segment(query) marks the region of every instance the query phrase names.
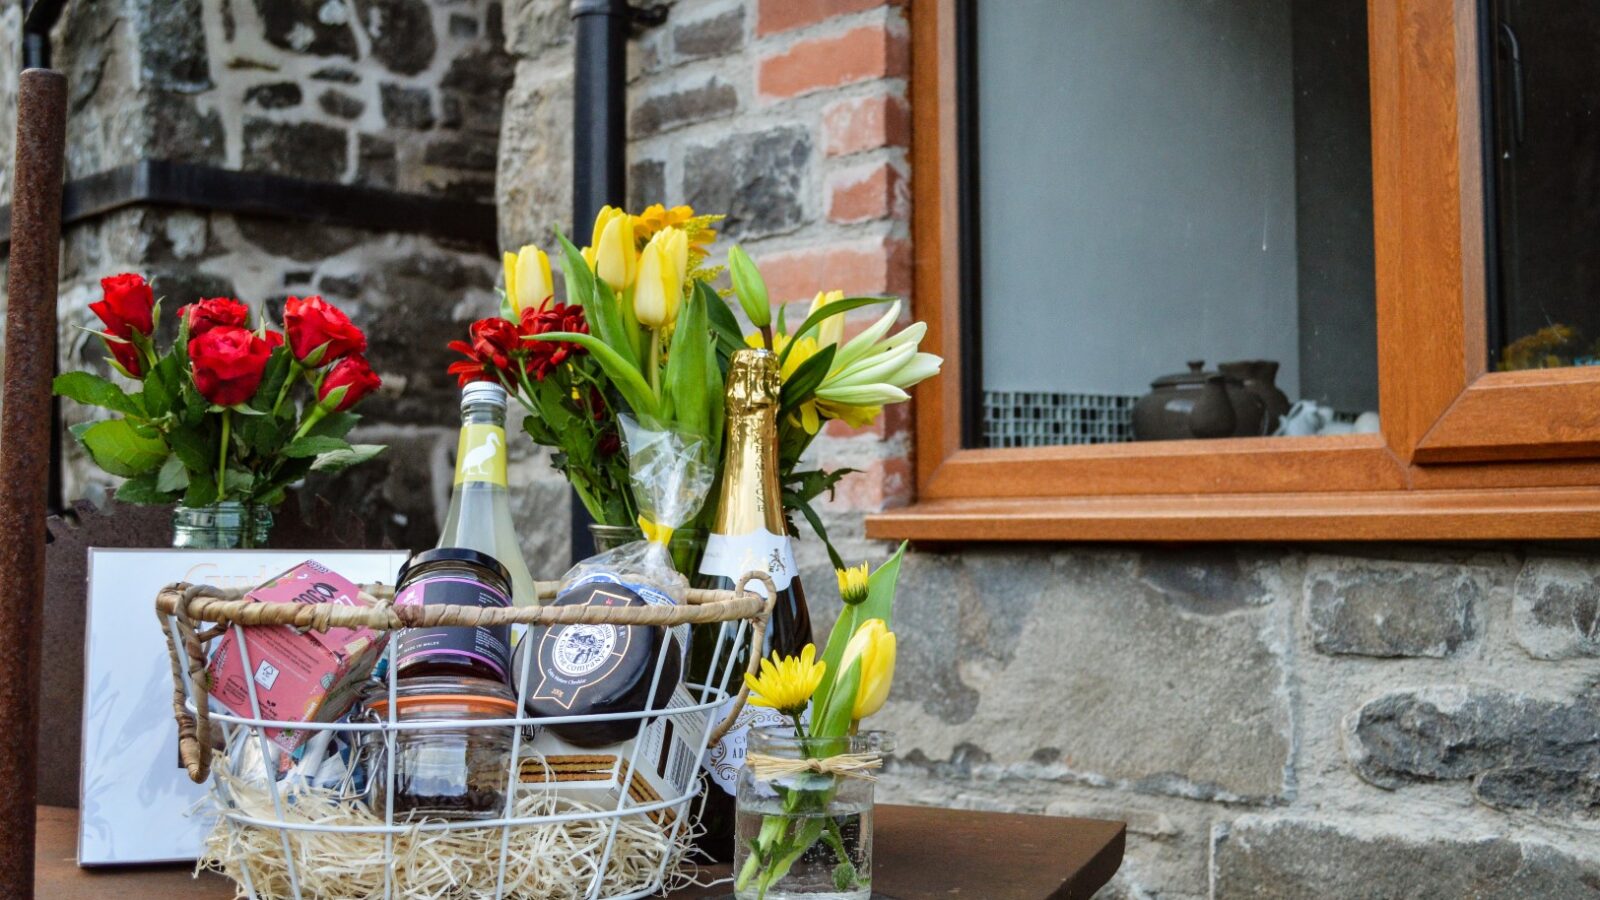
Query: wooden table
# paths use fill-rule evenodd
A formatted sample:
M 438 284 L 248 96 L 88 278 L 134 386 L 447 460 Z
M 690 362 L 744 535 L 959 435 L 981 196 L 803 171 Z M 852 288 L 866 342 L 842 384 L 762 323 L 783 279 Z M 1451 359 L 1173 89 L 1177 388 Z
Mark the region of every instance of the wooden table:
M 879 806 L 876 811 L 874 878 L 878 896 L 890 900 L 937 898 L 948 900 L 1045 900 L 1049 898 L 1088 898 L 1114 875 L 1123 857 L 1125 825 L 1117 822 L 898 806 Z M 231 882 L 215 874 L 192 879 L 189 865 L 108 869 L 79 869 L 75 863 L 77 810 L 39 806 L 35 896 L 52 900 L 227 900 L 234 896 Z M 726 884 L 676 893 L 669 900 L 728 897 L 731 888 Z M 716 867 L 710 874 L 725 877 L 727 867 Z

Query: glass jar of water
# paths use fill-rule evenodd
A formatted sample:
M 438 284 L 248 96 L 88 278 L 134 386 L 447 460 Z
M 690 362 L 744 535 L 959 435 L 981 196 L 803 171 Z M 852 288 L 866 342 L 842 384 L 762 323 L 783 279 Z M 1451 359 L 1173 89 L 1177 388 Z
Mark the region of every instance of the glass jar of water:
M 893 735 L 881 731 L 834 738 L 809 738 L 791 728 L 755 728 L 748 734 L 747 757 L 738 781 L 735 860 L 735 896 L 740 900 L 868 900 L 871 895 L 873 832 L 874 776 L 884 757 L 893 750 Z

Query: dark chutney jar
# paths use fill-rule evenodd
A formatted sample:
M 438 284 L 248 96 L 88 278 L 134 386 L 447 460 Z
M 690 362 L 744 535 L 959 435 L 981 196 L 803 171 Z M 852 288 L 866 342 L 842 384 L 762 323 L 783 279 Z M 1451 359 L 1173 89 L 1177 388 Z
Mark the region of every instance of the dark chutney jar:
M 393 813 L 396 820 L 431 818 L 454 820 L 492 819 L 504 814 L 515 726 L 481 726 L 476 721 L 515 718 L 517 705 L 508 686 L 495 680 L 457 677 L 424 677 L 397 680 L 395 698 L 395 721 L 400 727 L 392 733 L 395 761 Z M 387 774 L 387 750 L 384 731 L 368 732 L 366 758 L 375 814 L 383 815 L 390 801 Z M 364 697 L 365 721 L 382 722 L 389 720 L 388 684 L 373 684 Z M 423 722 L 450 723 L 450 727 L 406 730 L 405 725 Z
M 400 629 L 392 648 L 392 660 L 399 678 L 438 677 L 484 678 L 508 685 L 510 679 L 511 637 L 509 625 L 490 626 L 424 627 Z M 465 548 L 439 548 L 416 553 L 399 570 L 395 605 L 461 605 L 487 608 L 510 607 L 512 591 L 508 569 L 489 554 Z

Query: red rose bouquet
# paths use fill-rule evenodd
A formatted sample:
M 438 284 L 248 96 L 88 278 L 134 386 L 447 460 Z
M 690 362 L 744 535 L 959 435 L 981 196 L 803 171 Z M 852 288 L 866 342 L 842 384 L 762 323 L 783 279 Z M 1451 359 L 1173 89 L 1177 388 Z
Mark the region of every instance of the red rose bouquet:
M 130 503 L 206 506 L 225 501 L 272 507 L 283 501 L 286 488 L 313 470 L 335 470 L 370 459 L 385 448 L 378 445 L 353 445 L 344 439 L 359 418 L 349 410 L 381 384 L 364 357 L 366 337 L 343 313 L 318 297 L 287 298 L 283 332 L 271 330 L 263 319 L 252 328 L 248 306 L 231 298 L 204 299 L 179 309 L 178 339 L 163 353 L 153 342 L 161 311 L 149 284 L 138 274 L 123 274 L 102 279 L 103 299 L 89 306 L 105 326 L 97 332 L 108 348 L 110 366 L 139 385 L 133 392 L 90 372 L 67 372 L 55 378 L 56 394 L 113 412 L 116 416 L 74 426 L 70 431 L 102 470 L 125 479 L 116 496 Z M 308 403 L 294 400 L 299 384 L 309 387 Z

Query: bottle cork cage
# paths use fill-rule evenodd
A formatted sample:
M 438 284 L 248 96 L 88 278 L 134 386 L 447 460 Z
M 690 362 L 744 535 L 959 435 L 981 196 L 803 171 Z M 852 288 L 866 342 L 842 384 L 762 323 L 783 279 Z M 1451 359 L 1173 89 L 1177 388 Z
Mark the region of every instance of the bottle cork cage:
M 750 573 L 731 591 L 691 590 L 680 606 L 475 608 L 460 606 L 393 606 L 391 587 L 364 586 L 368 607 L 247 601 L 244 590 L 173 584 L 160 592 L 155 605 L 170 651 L 181 762 L 196 783 L 210 779 L 217 818 L 199 864 L 230 876 L 249 898 L 529 897 L 616 900 L 649 896 L 691 881 L 686 856 L 704 753 L 732 724 L 747 695 L 733 655 L 722 650 L 763 635 L 771 604 L 750 583 L 764 581 L 769 597 L 775 593 L 765 573 Z M 301 629 L 525 625 L 534 628 L 573 625 L 671 626 L 718 623 L 734 631 L 734 642 L 721 641 L 706 685 L 687 683 L 673 701 L 629 713 L 533 718 L 524 712 L 533 652 L 519 654 L 515 666 L 516 717 L 463 721 L 398 720 L 394 666 L 388 666 L 385 713 L 324 724 L 277 720 L 264 715 L 252 681 L 248 717 L 212 708 L 207 677 L 208 646 L 234 629 L 245 671 L 252 671 L 245 627 L 286 626 Z M 368 801 L 377 784 L 361 785 L 355 775 L 357 757 L 367 762 L 364 778 L 388 788 L 381 796 L 395 797 L 397 742 L 445 729 L 511 729 L 511 763 L 503 774 L 503 806 L 486 819 L 458 821 L 397 815 L 394 803 Z M 342 778 L 284 776 L 266 733 L 280 728 L 306 732 L 308 745 L 326 731 L 347 737 L 349 745 L 376 751 L 345 756 Z M 610 747 L 575 750 L 533 736 L 538 725 L 623 722 L 634 725 L 633 739 Z M 648 697 L 653 698 L 675 642 L 662 641 Z M 557 583 L 539 582 L 541 599 L 553 598 Z M 749 669 L 758 667 L 760 652 L 750 654 Z

